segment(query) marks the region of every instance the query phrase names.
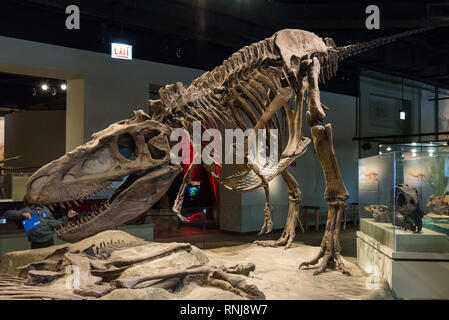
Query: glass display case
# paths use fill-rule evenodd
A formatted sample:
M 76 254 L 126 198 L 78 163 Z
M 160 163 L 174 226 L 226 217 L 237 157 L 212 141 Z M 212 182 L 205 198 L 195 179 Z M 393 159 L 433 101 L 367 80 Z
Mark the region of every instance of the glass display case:
M 360 231 L 375 239 L 382 245 L 391 249 L 395 252 L 420 252 L 449 253 L 449 153 L 438 148 L 426 147 L 415 148 L 412 146 L 399 151 L 381 152 L 377 155 L 359 160 L 359 203 Z

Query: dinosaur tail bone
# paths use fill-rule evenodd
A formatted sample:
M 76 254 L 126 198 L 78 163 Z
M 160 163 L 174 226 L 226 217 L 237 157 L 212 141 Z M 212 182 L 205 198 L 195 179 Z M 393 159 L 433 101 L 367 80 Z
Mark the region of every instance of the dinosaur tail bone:
M 407 31 L 388 36 L 383 37 L 368 41 L 354 44 L 336 48 L 339 60 L 343 60 L 351 56 L 359 54 L 364 52 L 387 44 L 395 41 L 399 39 L 407 37 L 412 35 L 430 30 L 440 26 L 430 26 L 426 27 Z

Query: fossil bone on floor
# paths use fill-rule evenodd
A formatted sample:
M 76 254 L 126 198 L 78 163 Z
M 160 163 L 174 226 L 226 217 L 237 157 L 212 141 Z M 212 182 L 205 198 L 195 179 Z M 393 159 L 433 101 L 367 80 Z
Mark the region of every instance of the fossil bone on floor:
M 93 257 L 93 283 L 107 271 L 119 269 L 119 274 L 112 272 L 112 278 L 121 285 L 111 291 L 103 286 L 90 286 L 88 294 L 74 296 L 77 292 L 66 288 L 67 275 L 62 268 L 63 277 L 55 276 L 55 280 L 48 284 L 33 287 L 10 276 L 19 276 L 15 269 L 43 260 L 62 246 L 8 253 L 2 259 L 0 266 L 0 273 L 9 274 L 10 278 L 2 279 L 2 285 L 10 281 L 9 293 L 16 286 L 20 286 L 22 298 L 37 298 L 41 292 L 43 298 L 50 299 L 60 297 L 64 299 L 96 299 L 90 295 L 97 294 L 97 298 L 106 299 L 236 299 L 258 298 L 277 299 L 381 299 L 390 298 L 388 287 L 382 283 L 379 289 L 371 290 L 366 287 L 365 283 L 367 276 L 353 263 L 346 261 L 348 269 L 351 273 L 352 278 L 333 270 L 314 278 L 309 275 L 314 272 L 314 268 L 306 269 L 302 272 L 297 270 L 297 261 L 313 256 L 320 249 L 295 242 L 291 250 L 286 251 L 278 248 L 256 246 L 252 244 L 208 250 L 201 250 L 187 244 L 142 242 L 142 240 L 120 231 L 107 231 L 74 244 L 69 244 L 65 250 L 72 252 L 85 252 L 84 257 Z M 145 287 L 159 281 L 152 279 L 152 275 L 185 273 L 181 279 L 173 277 L 154 286 Z M 42 275 L 46 279 L 55 275 L 46 272 L 32 272 L 33 281 Z M 132 243 L 128 246 L 102 247 L 102 243 Z M 64 254 L 64 250 L 60 250 L 56 255 L 46 259 L 48 265 L 53 266 L 52 261 L 57 261 L 57 254 Z M 134 263 L 137 256 L 151 259 L 126 266 L 128 262 Z M 158 253 L 169 250 L 169 254 L 159 256 Z M 168 287 L 177 289 L 167 291 Z M 23 274 L 25 268 L 19 268 Z M 179 249 L 170 252 L 175 247 Z M 7 298 L 0 294 L 0 298 Z
M 290 250 L 283 250 L 279 248 L 263 247 L 252 244 L 228 247 L 201 251 L 206 254 L 211 265 L 232 264 L 245 264 L 251 261 L 257 266 L 251 278 L 245 278 L 246 282 L 254 285 L 265 294 L 267 300 L 325 300 L 392 299 L 391 292 L 386 281 L 380 280 L 378 288 L 370 289 L 365 285 L 369 275 L 365 273 L 355 264 L 350 260 L 345 260 L 345 265 L 351 274 L 350 278 L 334 269 L 315 277 L 311 276 L 318 266 L 311 267 L 307 269 L 298 270 L 297 262 L 314 256 L 321 248 L 294 242 Z M 101 299 L 174 299 L 197 300 L 224 300 L 241 299 L 243 298 L 226 291 L 211 287 L 201 287 L 195 284 L 189 284 L 174 294 L 158 288 L 133 289 L 118 289 L 106 295 Z

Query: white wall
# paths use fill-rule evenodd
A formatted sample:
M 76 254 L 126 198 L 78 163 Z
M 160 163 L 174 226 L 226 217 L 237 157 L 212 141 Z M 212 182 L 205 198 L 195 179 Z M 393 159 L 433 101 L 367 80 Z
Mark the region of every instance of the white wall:
M 429 85 L 415 81 L 371 71 L 363 70 L 360 79 L 360 126 L 361 130 L 360 135 L 363 137 L 397 135 L 415 133 L 415 134 L 435 132 L 435 101 L 428 101 L 434 97 L 435 88 Z M 410 111 L 406 116 L 408 121 L 410 121 L 410 128 L 407 128 L 406 121 L 399 120 L 399 112 L 402 108 L 403 104 L 402 98 L 411 102 Z M 361 150 L 361 158 L 376 155 L 378 151 L 377 143 L 371 143 L 372 149 L 365 151 Z
M 439 116 L 435 114 L 435 101 L 429 101 L 429 99 L 435 99 L 435 94 L 430 90 L 422 90 L 421 103 L 421 133 L 429 133 L 434 132 L 438 130 L 435 126 L 435 116 Z

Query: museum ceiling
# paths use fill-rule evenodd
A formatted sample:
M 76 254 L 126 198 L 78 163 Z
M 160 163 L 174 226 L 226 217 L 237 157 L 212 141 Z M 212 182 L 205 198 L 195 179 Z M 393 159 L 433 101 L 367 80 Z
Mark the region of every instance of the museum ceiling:
M 111 41 L 125 41 L 133 45 L 135 58 L 191 67 L 207 70 L 219 64 L 231 54 L 243 46 L 270 36 L 276 31 L 283 28 L 294 28 L 310 30 L 323 37 L 332 37 L 338 45 L 350 44 L 425 26 L 435 22 L 435 17 L 449 17 L 449 7 L 436 0 L 432 1 L 376 1 L 381 13 L 381 30 L 366 30 L 365 25 L 365 7 L 371 3 L 356 1 L 347 1 L 340 3 L 332 1 L 236 0 L 195 1 L 187 0 L 162 1 L 136 0 L 132 1 L 118 0 L 81 0 L 77 1 L 51 0 L 33 0 L 23 1 L 5 0 L 0 5 L 0 35 L 95 51 L 109 53 Z M 341 65 L 339 76 L 326 84 L 323 90 L 357 95 L 357 76 L 361 67 L 425 82 L 440 87 L 449 88 L 449 28 L 439 28 L 407 38 L 350 59 Z M 65 29 L 65 6 L 76 3 L 81 8 L 81 29 L 76 31 Z

